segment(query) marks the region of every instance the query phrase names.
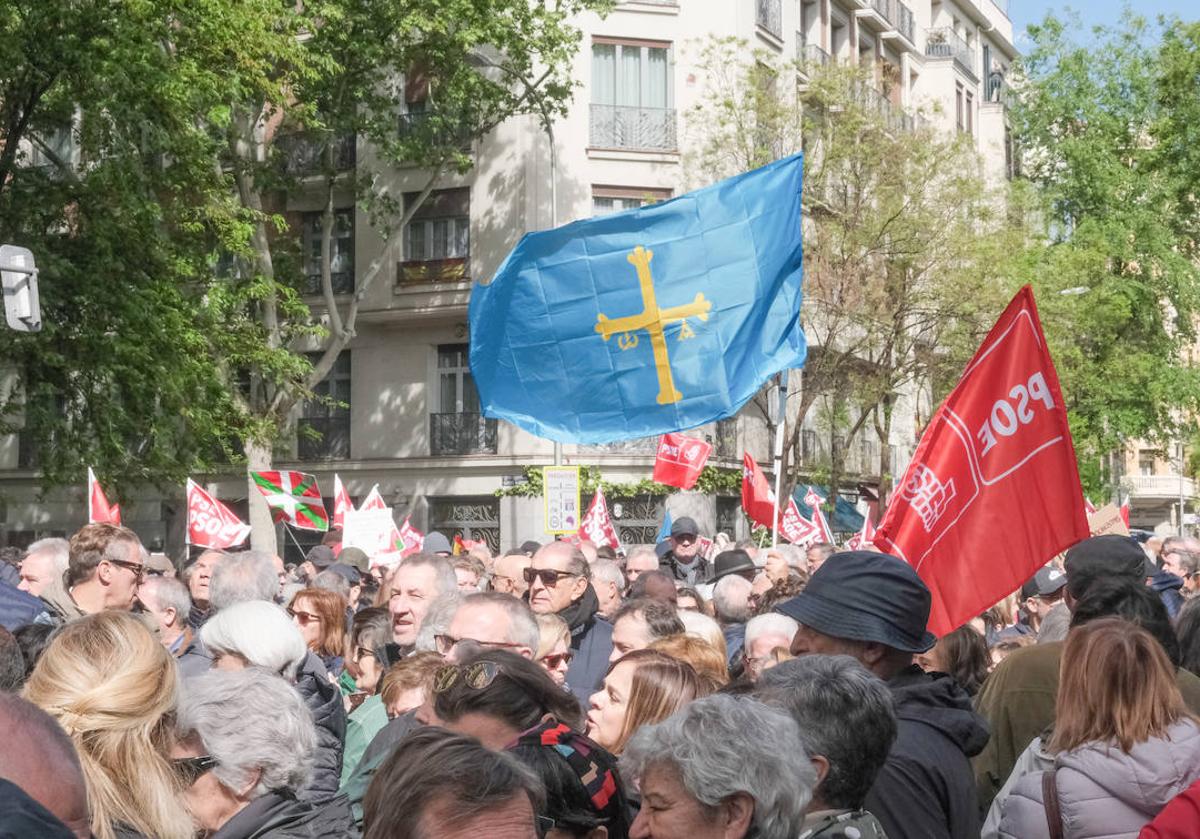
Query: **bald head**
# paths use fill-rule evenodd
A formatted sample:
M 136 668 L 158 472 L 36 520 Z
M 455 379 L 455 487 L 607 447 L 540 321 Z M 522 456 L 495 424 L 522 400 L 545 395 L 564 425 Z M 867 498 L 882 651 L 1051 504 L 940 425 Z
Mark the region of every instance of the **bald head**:
M 14 695 L 0 693 L 0 741 L 5 745 L 0 751 L 0 777 L 12 782 L 53 814 L 81 839 L 91 836 L 91 831 L 86 789 L 81 766 L 73 745 L 67 734 L 50 715 L 31 703 Z

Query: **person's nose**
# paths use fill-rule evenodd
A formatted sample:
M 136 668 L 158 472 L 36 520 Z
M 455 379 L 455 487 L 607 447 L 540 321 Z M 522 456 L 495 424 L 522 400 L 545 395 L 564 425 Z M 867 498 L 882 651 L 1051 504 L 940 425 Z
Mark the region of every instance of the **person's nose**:
M 646 810 L 642 809 L 638 813 L 635 819 L 630 827 L 629 834 L 630 839 L 650 839 L 651 835 Z

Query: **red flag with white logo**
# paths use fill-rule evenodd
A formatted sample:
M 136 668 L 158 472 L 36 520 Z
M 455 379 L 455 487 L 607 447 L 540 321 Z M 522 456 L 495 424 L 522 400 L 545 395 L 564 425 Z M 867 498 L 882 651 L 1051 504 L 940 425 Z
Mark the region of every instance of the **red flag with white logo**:
M 820 540 L 820 530 L 811 522 L 803 517 L 793 497 L 789 502 L 780 524 L 780 533 L 792 544 L 804 546 Z
M 424 538 L 424 534 L 411 525 L 409 519 L 406 518 L 399 530 L 400 538 L 403 544 L 402 556 L 407 556 L 420 551 L 423 545 Z
M 805 504 L 812 509 L 812 522 L 818 531 L 820 541 L 832 544 L 834 540 L 832 531 L 822 509 L 824 499 L 810 485 L 804 497 Z
M 88 523 L 108 523 L 121 525 L 120 509 L 119 505 L 109 503 L 104 492 L 97 480 L 93 470 L 89 466 L 88 471 Z
M 334 512 L 332 522 L 332 527 L 340 529 L 344 527 L 344 518 L 347 511 L 354 509 L 352 501 L 349 495 L 341 481 L 340 476 L 335 473 L 334 488 Z
M 863 550 L 873 545 L 876 530 L 869 515 L 864 515 L 864 521 L 861 530 L 847 542 L 847 548 L 851 550 Z
M 760 469 L 752 456 L 748 453 L 744 453 L 744 466 L 742 490 L 742 506 L 747 516 L 753 522 L 764 527 L 773 528 L 772 521 L 775 512 L 775 498 L 765 475 Z
M 667 433 L 662 436 L 659 443 L 653 473 L 653 480 L 659 483 L 690 490 L 695 484 L 711 452 L 712 446 L 703 440 L 676 433 Z
M 208 548 L 225 549 L 242 544 L 250 536 L 251 528 L 240 520 L 237 515 L 213 497 L 192 480 L 188 478 L 186 491 L 187 511 L 187 543 Z
M 1089 536 L 1076 460 L 1058 380 L 1042 331 L 1031 289 L 1026 285 L 1012 300 L 965 370 L 960 381 L 931 420 L 876 532 L 875 546 L 909 561 L 933 592 L 929 631 L 943 636 L 1015 590 L 1052 557 Z
M 386 509 L 388 506 L 382 497 L 377 484 L 375 484 L 358 508 L 360 510 L 379 510 Z
M 595 495 L 581 523 L 578 533 L 580 538 L 588 540 L 597 546 L 608 545 L 618 550 L 620 546 L 618 535 L 610 515 L 602 489 L 598 487 Z

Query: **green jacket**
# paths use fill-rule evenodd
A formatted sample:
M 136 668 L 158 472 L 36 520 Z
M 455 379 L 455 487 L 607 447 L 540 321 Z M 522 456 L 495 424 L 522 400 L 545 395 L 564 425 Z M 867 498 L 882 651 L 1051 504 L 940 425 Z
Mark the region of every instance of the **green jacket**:
M 387 710 L 380 695 L 372 695 L 348 716 L 340 786 L 344 788 L 370 742 L 388 722 Z

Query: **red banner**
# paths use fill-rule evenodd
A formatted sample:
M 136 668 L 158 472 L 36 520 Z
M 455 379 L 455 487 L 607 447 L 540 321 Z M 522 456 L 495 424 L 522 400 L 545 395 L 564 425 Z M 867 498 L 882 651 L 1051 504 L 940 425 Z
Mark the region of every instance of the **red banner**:
M 602 489 L 598 487 L 590 506 L 582 521 L 578 534 L 580 538 L 588 540 L 598 547 L 602 545 L 609 545 L 615 550 L 620 548 L 618 535 L 610 515 Z
M 225 549 L 242 544 L 250 534 L 251 528 L 245 524 L 230 510 L 210 495 L 192 480 L 188 478 L 187 487 L 187 540 L 189 544 L 210 548 Z
M 820 530 L 811 522 L 803 517 L 793 497 L 789 502 L 785 512 L 781 518 L 780 527 L 780 532 L 790 543 L 801 546 L 820 541 Z
M 707 460 L 712 448 L 710 444 L 702 440 L 677 433 L 666 433 L 660 440 L 653 472 L 653 480 L 659 483 L 690 490 L 695 484 Z
M 864 518 L 864 522 L 860 531 L 847 542 L 847 548 L 850 550 L 866 550 L 873 546 L 876 531 L 868 513 Z
M 333 528 L 342 529 L 344 526 L 344 517 L 346 512 L 354 509 L 352 501 L 340 479 L 340 476 L 335 473 L 334 488 L 334 512 L 332 522 Z
M 821 496 L 810 486 L 805 496 L 805 503 L 812 511 L 812 522 L 819 534 L 819 540 L 830 545 L 834 542 L 833 532 L 823 512 L 822 507 L 825 499 Z
M 420 551 L 423 545 L 424 534 L 411 525 L 409 519 L 406 518 L 399 530 L 400 539 L 403 544 L 402 555 L 406 557 L 412 554 Z
M 1012 592 L 1054 556 L 1089 535 L 1073 445 L 1057 376 L 1048 351 L 1030 288 L 1026 286 L 1013 299 L 970 362 L 959 382 L 932 419 L 873 539 L 878 548 L 906 559 L 917 571 L 933 593 L 929 630 L 943 636 Z
M 775 499 L 766 477 L 750 454 L 744 452 L 744 466 L 742 490 L 742 506 L 747 516 L 753 522 L 764 527 L 773 528 L 772 520 L 775 513 Z
M 100 485 L 96 479 L 93 471 L 89 466 L 88 473 L 88 523 L 108 523 L 121 525 L 120 509 L 119 505 L 109 503 Z

